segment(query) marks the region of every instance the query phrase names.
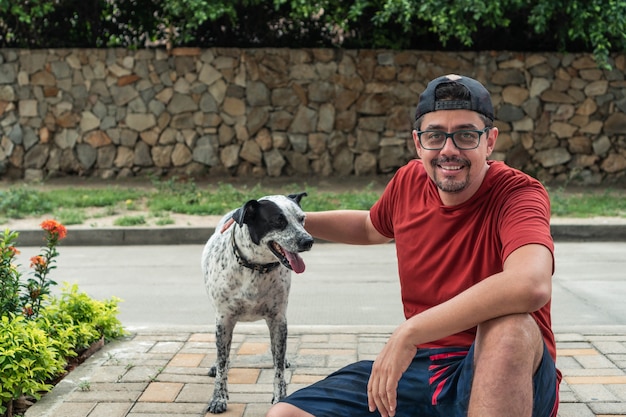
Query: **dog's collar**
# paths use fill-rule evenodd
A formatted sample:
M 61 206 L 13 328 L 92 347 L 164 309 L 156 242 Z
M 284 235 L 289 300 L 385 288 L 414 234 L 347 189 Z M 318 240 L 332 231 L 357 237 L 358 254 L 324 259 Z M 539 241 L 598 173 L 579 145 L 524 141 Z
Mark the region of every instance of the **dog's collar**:
M 231 240 L 232 244 L 233 252 L 238 263 L 242 266 L 253 270 L 262 274 L 267 273 L 275 269 L 280 266 L 280 262 L 275 262 L 264 264 L 259 264 L 253 263 L 246 259 L 241 253 L 235 241 L 235 228 L 231 232 Z

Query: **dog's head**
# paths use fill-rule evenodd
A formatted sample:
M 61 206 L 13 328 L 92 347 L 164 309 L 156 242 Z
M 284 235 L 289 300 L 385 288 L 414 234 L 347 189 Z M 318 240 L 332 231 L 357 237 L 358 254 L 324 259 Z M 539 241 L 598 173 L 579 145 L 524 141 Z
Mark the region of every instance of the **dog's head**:
M 300 206 L 301 199 L 308 194 L 303 192 L 298 194 L 266 196 L 258 200 L 251 200 L 247 202 L 233 213 L 232 218 L 240 226 L 246 225 L 252 242 L 256 245 L 266 246 L 283 265 L 297 273 L 303 272 L 305 268 L 304 262 L 298 253 L 310 250 L 314 241 L 312 237 L 304 228 L 305 215 Z

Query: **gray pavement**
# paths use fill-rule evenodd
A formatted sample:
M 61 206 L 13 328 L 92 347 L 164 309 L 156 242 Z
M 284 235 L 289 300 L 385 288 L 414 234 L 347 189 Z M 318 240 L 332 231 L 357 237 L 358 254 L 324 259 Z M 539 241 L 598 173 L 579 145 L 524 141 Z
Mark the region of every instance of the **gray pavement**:
M 178 326 L 206 326 L 214 324 L 214 315 L 204 288 L 200 272 L 200 256 L 203 245 L 147 245 L 143 246 L 68 246 L 59 248 L 60 254 L 52 277 L 59 282 L 76 283 L 93 298 L 101 299 L 116 296 L 124 300 L 120 305 L 120 318 L 127 327 L 134 330 Z M 301 275 L 293 274 L 288 318 L 290 325 L 395 325 L 403 320 L 400 304 L 394 245 L 355 246 L 317 242 L 312 251 L 302 254 L 308 269 Z M 626 242 L 556 242 L 556 270 L 553 282 L 553 319 L 555 330 L 559 331 L 626 326 L 626 305 L 623 301 L 626 293 Z M 37 247 L 22 248 L 22 264 L 38 251 Z
M 200 269 L 200 258 L 203 245 L 143 246 L 62 247 L 53 276 L 58 282 L 76 283 L 93 298 L 102 299 L 114 295 L 124 300 L 120 305 L 120 319 L 130 329 L 160 328 L 174 326 L 206 326 L 214 324 L 214 313 L 203 285 Z M 314 245 L 315 249 L 302 255 L 308 267 L 302 275 L 293 274 L 288 319 L 293 325 L 381 325 L 398 324 L 402 319 L 393 245 L 359 247 L 323 243 Z M 21 248 L 23 259 L 29 259 L 38 249 L 32 248 Z
M 199 264 L 203 243 L 97 246 L 62 246 L 53 279 L 78 284 L 81 290 L 98 299 L 114 296 L 122 298 L 120 319 L 133 334 L 127 339 L 107 345 L 28 411 L 26 417 L 150 417 L 178 415 L 202 416 L 212 388 L 212 379 L 205 374 L 215 356 L 212 335 L 214 315 L 202 284 Z M 288 317 L 290 326 L 289 352 L 295 365 L 290 371 L 290 391 L 313 382 L 345 363 L 374 357 L 392 330 L 402 319 L 393 244 L 359 247 L 318 242 L 310 252 L 303 255 L 308 268 L 302 275 L 293 275 Z M 582 242 L 566 238 L 556 242 L 556 271 L 553 283 L 553 319 L 559 353 L 559 365 L 565 376 L 561 389 L 561 417 L 609 416 L 626 415 L 626 302 L 626 240 Z M 264 416 L 271 396 L 271 363 L 265 326 L 260 322 L 238 325 L 233 353 L 233 368 L 230 412 L 226 416 Z M 20 247 L 22 264 L 37 251 L 38 247 Z

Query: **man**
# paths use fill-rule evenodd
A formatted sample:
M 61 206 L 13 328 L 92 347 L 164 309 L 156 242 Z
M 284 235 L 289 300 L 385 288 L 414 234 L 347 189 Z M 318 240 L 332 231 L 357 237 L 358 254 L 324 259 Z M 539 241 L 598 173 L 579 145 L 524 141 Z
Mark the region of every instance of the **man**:
M 271 408 L 267 417 L 290 416 L 367 416 L 376 411 L 382 416 L 451 416 L 543 417 L 556 416 L 560 375 L 555 366 L 556 351 L 550 316 L 551 282 L 554 267 L 553 246 L 549 226 L 550 212 L 549 197 L 539 182 L 503 163 L 488 160 L 498 137 L 490 95 L 483 85 L 470 78 L 452 74 L 432 80 L 420 97 L 416 112 L 413 137 L 419 158 L 399 169 L 379 200 L 369 211 L 336 211 L 308 213 L 306 227 L 313 236 L 331 241 L 355 244 L 376 244 L 395 240 L 403 305 L 407 320 L 395 330 L 374 362 L 364 361 L 348 366 L 317 383 L 293 394 Z

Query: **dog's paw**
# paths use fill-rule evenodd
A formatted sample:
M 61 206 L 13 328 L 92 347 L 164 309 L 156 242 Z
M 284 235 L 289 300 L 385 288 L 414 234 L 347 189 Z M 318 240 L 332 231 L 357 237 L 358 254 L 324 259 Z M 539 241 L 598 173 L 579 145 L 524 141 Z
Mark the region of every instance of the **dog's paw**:
M 213 366 L 209 369 L 208 374 L 209 377 L 215 377 L 217 373 L 215 364 L 214 366 Z
M 213 398 L 215 399 L 212 399 L 208 406 L 207 411 L 214 414 L 224 413 L 227 409 L 227 400 L 226 400 L 222 398 L 217 399 Z
M 275 404 L 281 400 L 286 397 L 286 384 L 284 380 L 283 381 L 279 381 L 275 386 L 272 400 L 272 404 Z
M 285 398 L 285 395 L 281 396 L 273 396 L 271 403 L 271 404 L 275 404 L 279 402 L 284 398 Z

